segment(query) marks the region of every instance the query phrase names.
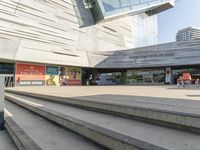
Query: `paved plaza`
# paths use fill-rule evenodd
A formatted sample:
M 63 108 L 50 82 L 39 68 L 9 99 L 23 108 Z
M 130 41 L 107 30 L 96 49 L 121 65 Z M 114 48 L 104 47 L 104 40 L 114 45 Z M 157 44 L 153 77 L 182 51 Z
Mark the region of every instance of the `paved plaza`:
M 10 88 L 12 89 L 20 91 L 24 91 L 29 92 L 42 94 L 49 95 L 65 97 L 78 97 L 87 96 L 104 95 L 108 94 L 113 95 L 117 95 L 136 96 L 150 97 L 165 98 L 176 99 L 195 100 L 199 100 L 200 102 L 200 88 L 193 87 L 189 87 L 183 88 L 184 87 L 177 88 L 177 86 L 75 86 L 55 87 L 40 87 L 36 86 L 38 87 L 22 87 Z
M 178 88 L 175 86 L 69 86 L 67 87 L 21 87 L 11 88 L 11 90 L 27 92 L 41 94 L 51 96 L 70 98 L 100 102 L 123 105 L 129 106 L 144 107 L 162 110 L 170 111 L 174 111 L 183 113 L 200 114 L 200 97 L 199 88 L 190 87 L 186 88 Z

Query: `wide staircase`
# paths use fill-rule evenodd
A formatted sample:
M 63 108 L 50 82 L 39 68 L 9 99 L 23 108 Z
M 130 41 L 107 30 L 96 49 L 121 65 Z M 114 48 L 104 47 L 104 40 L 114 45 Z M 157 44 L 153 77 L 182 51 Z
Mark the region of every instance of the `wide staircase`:
M 10 90 L 6 90 L 5 99 L 5 126 L 19 150 L 37 150 L 41 149 L 48 150 L 100 150 L 104 149 L 127 150 L 200 150 L 200 105 L 191 105 L 186 103 L 182 103 L 181 106 L 176 106 L 173 102 L 169 103 L 164 102 L 161 104 L 157 104 L 151 99 L 147 102 L 144 100 L 138 101 L 131 98 L 124 103 L 122 103 L 122 97 L 118 96 L 118 100 L 112 101 L 112 96 L 93 98 L 94 97 L 74 98 L 66 98 L 55 96 L 51 96 L 27 92 L 22 92 L 9 89 Z

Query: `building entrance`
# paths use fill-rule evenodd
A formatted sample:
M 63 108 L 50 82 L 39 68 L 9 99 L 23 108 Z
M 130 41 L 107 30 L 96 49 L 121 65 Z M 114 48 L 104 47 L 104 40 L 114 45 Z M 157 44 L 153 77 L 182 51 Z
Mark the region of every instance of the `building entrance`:
M 164 69 L 142 69 L 138 70 L 128 70 L 127 72 L 127 76 L 126 78 L 127 84 L 164 84 L 165 78 L 165 73 Z
M 184 74 L 182 73 L 190 73 L 192 77 L 192 79 L 200 79 L 200 66 L 193 67 L 189 66 L 185 66 L 187 67 L 178 67 L 173 69 L 172 74 L 172 80 L 175 85 L 177 83 L 177 79 L 181 76 Z
M 83 85 L 121 85 L 126 84 L 126 71 L 122 70 L 115 70 L 93 69 L 83 69 L 82 80 Z

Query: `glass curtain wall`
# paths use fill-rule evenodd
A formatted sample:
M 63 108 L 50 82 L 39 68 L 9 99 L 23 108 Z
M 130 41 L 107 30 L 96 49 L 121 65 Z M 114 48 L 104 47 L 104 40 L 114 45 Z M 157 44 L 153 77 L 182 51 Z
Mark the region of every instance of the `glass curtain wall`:
M 98 85 L 121 85 L 122 83 L 122 73 L 120 72 L 116 72 L 112 73 L 101 73 L 98 75 L 98 79 L 96 81 Z
M 179 68 L 173 68 L 172 72 L 173 82 L 174 83 L 176 83 L 178 78 L 184 74 L 182 73 L 190 73 L 192 77 L 192 79 L 200 79 L 200 67 L 183 67 Z
M 100 21 L 104 18 L 103 13 L 100 7 L 98 2 L 97 1 L 92 5 L 94 6 L 90 9 L 93 17 L 95 21 L 96 22 Z
M 127 84 L 164 84 L 165 78 L 165 73 L 164 69 L 145 69 L 141 70 L 129 70 L 127 71 L 127 75 L 126 80 Z
M 142 8 L 146 6 L 149 6 L 153 4 L 158 4 L 162 2 L 168 1 L 170 0 L 98 0 L 101 7 L 102 11 L 104 15 L 104 16 L 113 15 L 114 15 L 118 13 L 122 13 L 128 11 L 130 11 L 136 9 Z
M 176 0 L 89 0 L 92 1 L 92 6 L 90 9 L 94 18 L 95 22 L 98 22 L 108 18 L 112 18 L 117 17 L 121 15 L 133 13 L 137 14 L 140 13 L 144 13 L 146 12 L 149 16 L 154 15 L 160 12 L 168 9 L 172 7 L 173 7 L 173 2 Z

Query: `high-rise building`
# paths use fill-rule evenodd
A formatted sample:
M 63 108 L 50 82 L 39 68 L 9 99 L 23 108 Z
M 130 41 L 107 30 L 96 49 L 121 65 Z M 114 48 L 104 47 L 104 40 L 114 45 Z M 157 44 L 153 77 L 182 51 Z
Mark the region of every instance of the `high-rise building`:
M 179 30 L 176 36 L 176 41 L 187 41 L 191 40 L 200 39 L 200 28 L 196 27 L 190 27 L 186 28 Z
M 0 0 L 0 58 L 1 68 L 5 68 L 4 65 L 11 65 L 6 72 L 24 73 L 28 73 L 25 68 L 30 66 L 19 65 L 19 63 L 32 63 L 37 64 L 66 66 L 91 67 L 88 57 L 88 52 L 93 52 L 94 55 L 100 52 L 114 51 L 123 50 L 140 46 L 151 45 L 157 43 L 157 14 L 174 6 L 175 0 L 38 0 L 22 0 L 18 1 L 14 0 Z M 15 80 L 22 80 L 22 77 L 18 79 L 15 76 Z M 0 74 L 6 71 L 0 70 Z M 106 52 L 102 57 L 108 55 Z M 31 66 L 32 71 L 35 66 Z M 37 70 L 33 73 L 37 74 Z M 20 71 L 20 66 L 22 70 Z

